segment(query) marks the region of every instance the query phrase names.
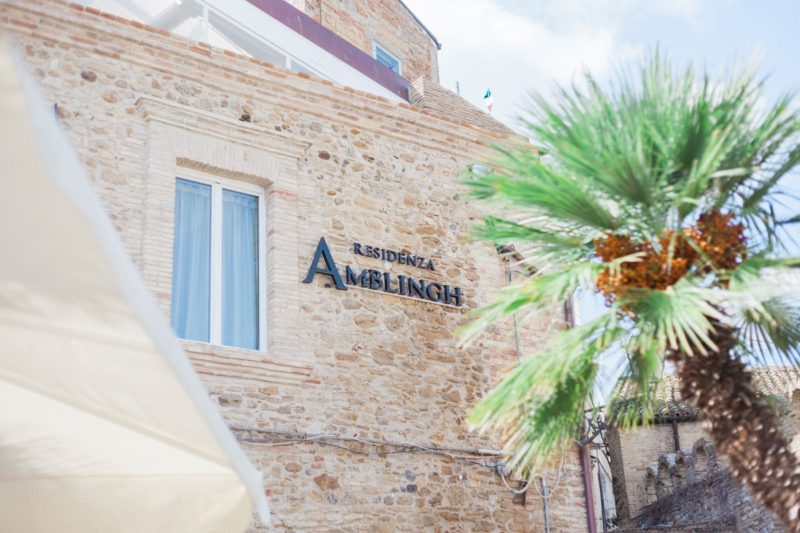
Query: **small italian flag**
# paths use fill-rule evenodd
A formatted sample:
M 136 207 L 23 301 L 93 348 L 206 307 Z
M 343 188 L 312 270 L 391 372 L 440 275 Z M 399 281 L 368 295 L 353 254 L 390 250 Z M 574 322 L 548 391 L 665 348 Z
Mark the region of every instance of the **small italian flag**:
M 492 112 L 494 101 L 491 91 L 488 87 L 487 90 L 484 96 L 484 103 L 486 106 L 490 114 Z

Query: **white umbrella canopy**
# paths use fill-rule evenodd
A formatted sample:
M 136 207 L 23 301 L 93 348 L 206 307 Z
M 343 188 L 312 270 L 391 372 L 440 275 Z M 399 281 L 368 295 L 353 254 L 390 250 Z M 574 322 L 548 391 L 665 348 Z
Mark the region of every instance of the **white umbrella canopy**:
M 0 531 L 82 532 L 243 531 L 251 521 L 251 499 L 265 524 L 269 519 L 261 475 L 252 467 L 204 389 L 122 245 L 58 125 L 8 49 L 0 41 L 0 155 L 2 183 L 0 201 Z

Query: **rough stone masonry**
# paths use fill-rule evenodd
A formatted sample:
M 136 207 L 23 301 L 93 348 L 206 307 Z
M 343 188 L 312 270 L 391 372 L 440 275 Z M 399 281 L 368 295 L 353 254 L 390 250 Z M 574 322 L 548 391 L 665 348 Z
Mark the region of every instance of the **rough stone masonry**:
M 325 434 L 468 449 L 497 448 L 500 444 L 467 432 L 463 420 L 472 405 L 517 361 L 510 328 L 493 327 L 477 345 L 460 350 L 452 333 L 467 320 L 465 311 L 490 301 L 495 290 L 506 283 L 505 265 L 490 246 L 469 242 L 469 228 L 482 214 L 462 199 L 458 179 L 470 163 L 484 159 L 490 144 L 504 140 L 503 133 L 319 80 L 87 8 L 54 0 L 1 0 L 0 28 L 14 42 L 50 104 L 57 104 L 58 115 L 131 256 L 168 317 L 170 302 L 175 178 L 188 170 L 262 186 L 266 202 L 266 220 L 267 342 L 263 352 L 184 342 L 194 366 L 255 464 L 260 469 L 278 530 L 435 531 L 542 531 L 542 500 L 533 490 L 518 504 L 493 470 L 448 457 L 423 453 L 359 453 L 300 438 L 281 445 L 268 445 L 278 431 L 299 434 Z M 324 236 L 336 258 L 361 269 L 378 269 L 409 277 L 416 267 L 352 253 L 352 242 L 374 242 L 375 246 L 430 258 L 436 267 L 424 273 L 431 281 L 463 288 L 464 305 L 456 308 L 358 290 L 336 291 L 324 277 L 302 284 L 319 238 Z M 553 531 L 581 531 L 587 526 L 577 452 L 570 449 L 563 466 L 565 476 L 549 503 L 550 525 Z M 533 353 L 565 319 L 557 310 L 521 327 L 522 353 Z M 347 447 L 363 450 L 368 446 L 355 442 Z

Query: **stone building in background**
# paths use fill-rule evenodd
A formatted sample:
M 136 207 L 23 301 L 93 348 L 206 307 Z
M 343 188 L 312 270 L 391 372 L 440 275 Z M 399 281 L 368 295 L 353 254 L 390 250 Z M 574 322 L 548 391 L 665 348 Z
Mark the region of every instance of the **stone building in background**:
M 610 429 L 606 435 L 618 522 L 624 531 L 660 531 L 666 528 L 681 531 L 782 531 L 780 524 L 775 522 L 769 512 L 752 500 L 748 489 L 739 485 L 731 476 L 723 456 L 718 455 L 705 430 L 697 409 L 682 401 L 676 375 L 671 373 L 655 386 L 654 395 L 657 406 L 654 424 L 630 430 Z M 793 452 L 800 452 L 800 374 L 794 369 L 785 367 L 753 368 L 754 385 L 780 413 L 783 433 L 792 439 Z M 619 407 L 636 408 L 633 390 L 622 388 Z
M 463 199 L 459 181 L 470 164 L 485 160 L 490 145 L 511 140 L 512 131 L 438 84 L 437 41 L 400 1 L 304 1 L 293 6 L 280 0 L 89 0 L 76 5 L 57 0 L 0 0 L 0 30 L 14 43 L 76 149 L 125 246 L 179 336 L 188 355 L 246 452 L 264 475 L 265 488 L 277 530 L 444 531 L 545 531 L 594 531 L 592 492 L 584 490 L 586 455 L 569 448 L 533 490 L 514 495 L 521 483 L 504 472 L 498 443 L 466 431 L 465 413 L 524 354 L 532 353 L 567 322 L 561 306 L 514 332 L 510 325 L 491 328 L 477 345 L 460 349 L 453 332 L 469 320 L 465 312 L 488 302 L 510 276 L 502 259 L 490 245 L 470 242 L 470 227 L 483 213 Z
M 438 63 L 438 50 L 442 47 L 434 35 L 401 0 L 341 0 L 335 1 L 313 0 L 291 0 L 291 4 L 307 14 L 313 19 L 365 52 L 392 66 L 395 59 L 398 64 L 398 73 L 410 80 L 424 78 L 435 82 L 439 82 Z

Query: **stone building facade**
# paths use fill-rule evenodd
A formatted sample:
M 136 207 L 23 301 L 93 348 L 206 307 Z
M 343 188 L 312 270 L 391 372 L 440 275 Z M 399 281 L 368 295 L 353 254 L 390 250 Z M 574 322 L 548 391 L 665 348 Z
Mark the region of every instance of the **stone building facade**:
M 344 38 L 368 54 L 373 55 L 376 44 L 383 47 L 401 61 L 401 75 L 410 80 L 415 80 L 420 77 L 439 82 L 438 57 L 437 51 L 441 45 L 432 33 L 400 0 L 291 0 L 292 4 L 325 27 Z
M 694 420 L 683 420 L 673 428 L 672 422 L 658 423 L 648 427 L 621 431 L 613 428 L 608 432 L 607 437 L 611 458 L 611 467 L 614 485 L 614 493 L 618 517 L 621 522 L 636 516 L 642 509 L 655 501 L 655 493 L 648 485 L 649 468 L 665 454 L 676 451 L 675 442 L 675 429 L 679 440 L 679 449 L 685 447 L 691 449 L 694 443 L 706 436 L 701 422 Z
M 679 451 L 662 454 L 648 469 L 646 491 L 649 504 L 638 510 L 636 516 L 623 523 L 621 531 L 652 531 L 657 530 L 700 531 L 777 532 L 785 530 L 781 524 L 775 521 L 770 512 L 756 503 L 747 488 L 732 478 L 730 471 L 726 468 L 722 457 L 717 456 L 713 444 L 704 436 L 691 446 Z
M 653 395 L 658 403 L 655 422 L 649 426 L 623 430 L 611 427 L 606 436 L 618 522 L 627 530 L 675 528 L 703 531 L 781 531 L 769 512 L 753 502 L 747 489 L 732 479 L 723 456 L 718 456 L 705 430 L 697 409 L 681 401 L 677 379 L 674 374 L 666 376 L 656 387 Z M 797 454 L 800 450 L 800 377 L 796 370 L 778 367 L 752 368 L 754 382 L 757 388 L 780 412 L 783 433 L 792 439 L 792 449 Z
M 511 493 L 496 469 L 498 443 L 467 431 L 465 413 L 517 360 L 511 327 L 494 327 L 473 347 L 460 349 L 454 331 L 469 320 L 465 312 L 491 300 L 496 289 L 507 282 L 506 266 L 492 247 L 469 241 L 470 227 L 482 214 L 463 198 L 459 181 L 468 165 L 485 158 L 490 144 L 508 140 L 509 132 L 483 117 L 439 115 L 420 98 L 412 107 L 179 36 L 99 10 L 57 0 L 0 0 L 0 30 L 13 41 L 48 102 L 53 104 L 123 242 L 165 313 L 171 317 L 176 179 L 202 176 L 210 183 L 238 183 L 261 198 L 263 225 L 258 242 L 262 253 L 264 334 L 259 349 L 234 348 L 207 342 L 183 341 L 190 359 L 251 459 L 261 470 L 276 529 L 292 531 L 543 531 L 545 502 L 535 490 L 518 497 Z M 357 287 L 337 291 L 333 278 L 320 274 L 303 284 L 322 236 L 344 277 L 344 268 L 378 270 L 462 288 L 461 307 Z M 546 502 L 551 531 L 581 531 L 587 528 L 587 511 L 578 452 L 571 448 L 560 465 L 544 473 L 555 487 Z M 519 334 L 523 353 L 531 353 L 566 322 L 559 307 L 526 326 Z M 426 270 L 355 253 L 354 242 L 428 258 L 435 268 Z M 266 529 L 254 520 L 253 530 Z

